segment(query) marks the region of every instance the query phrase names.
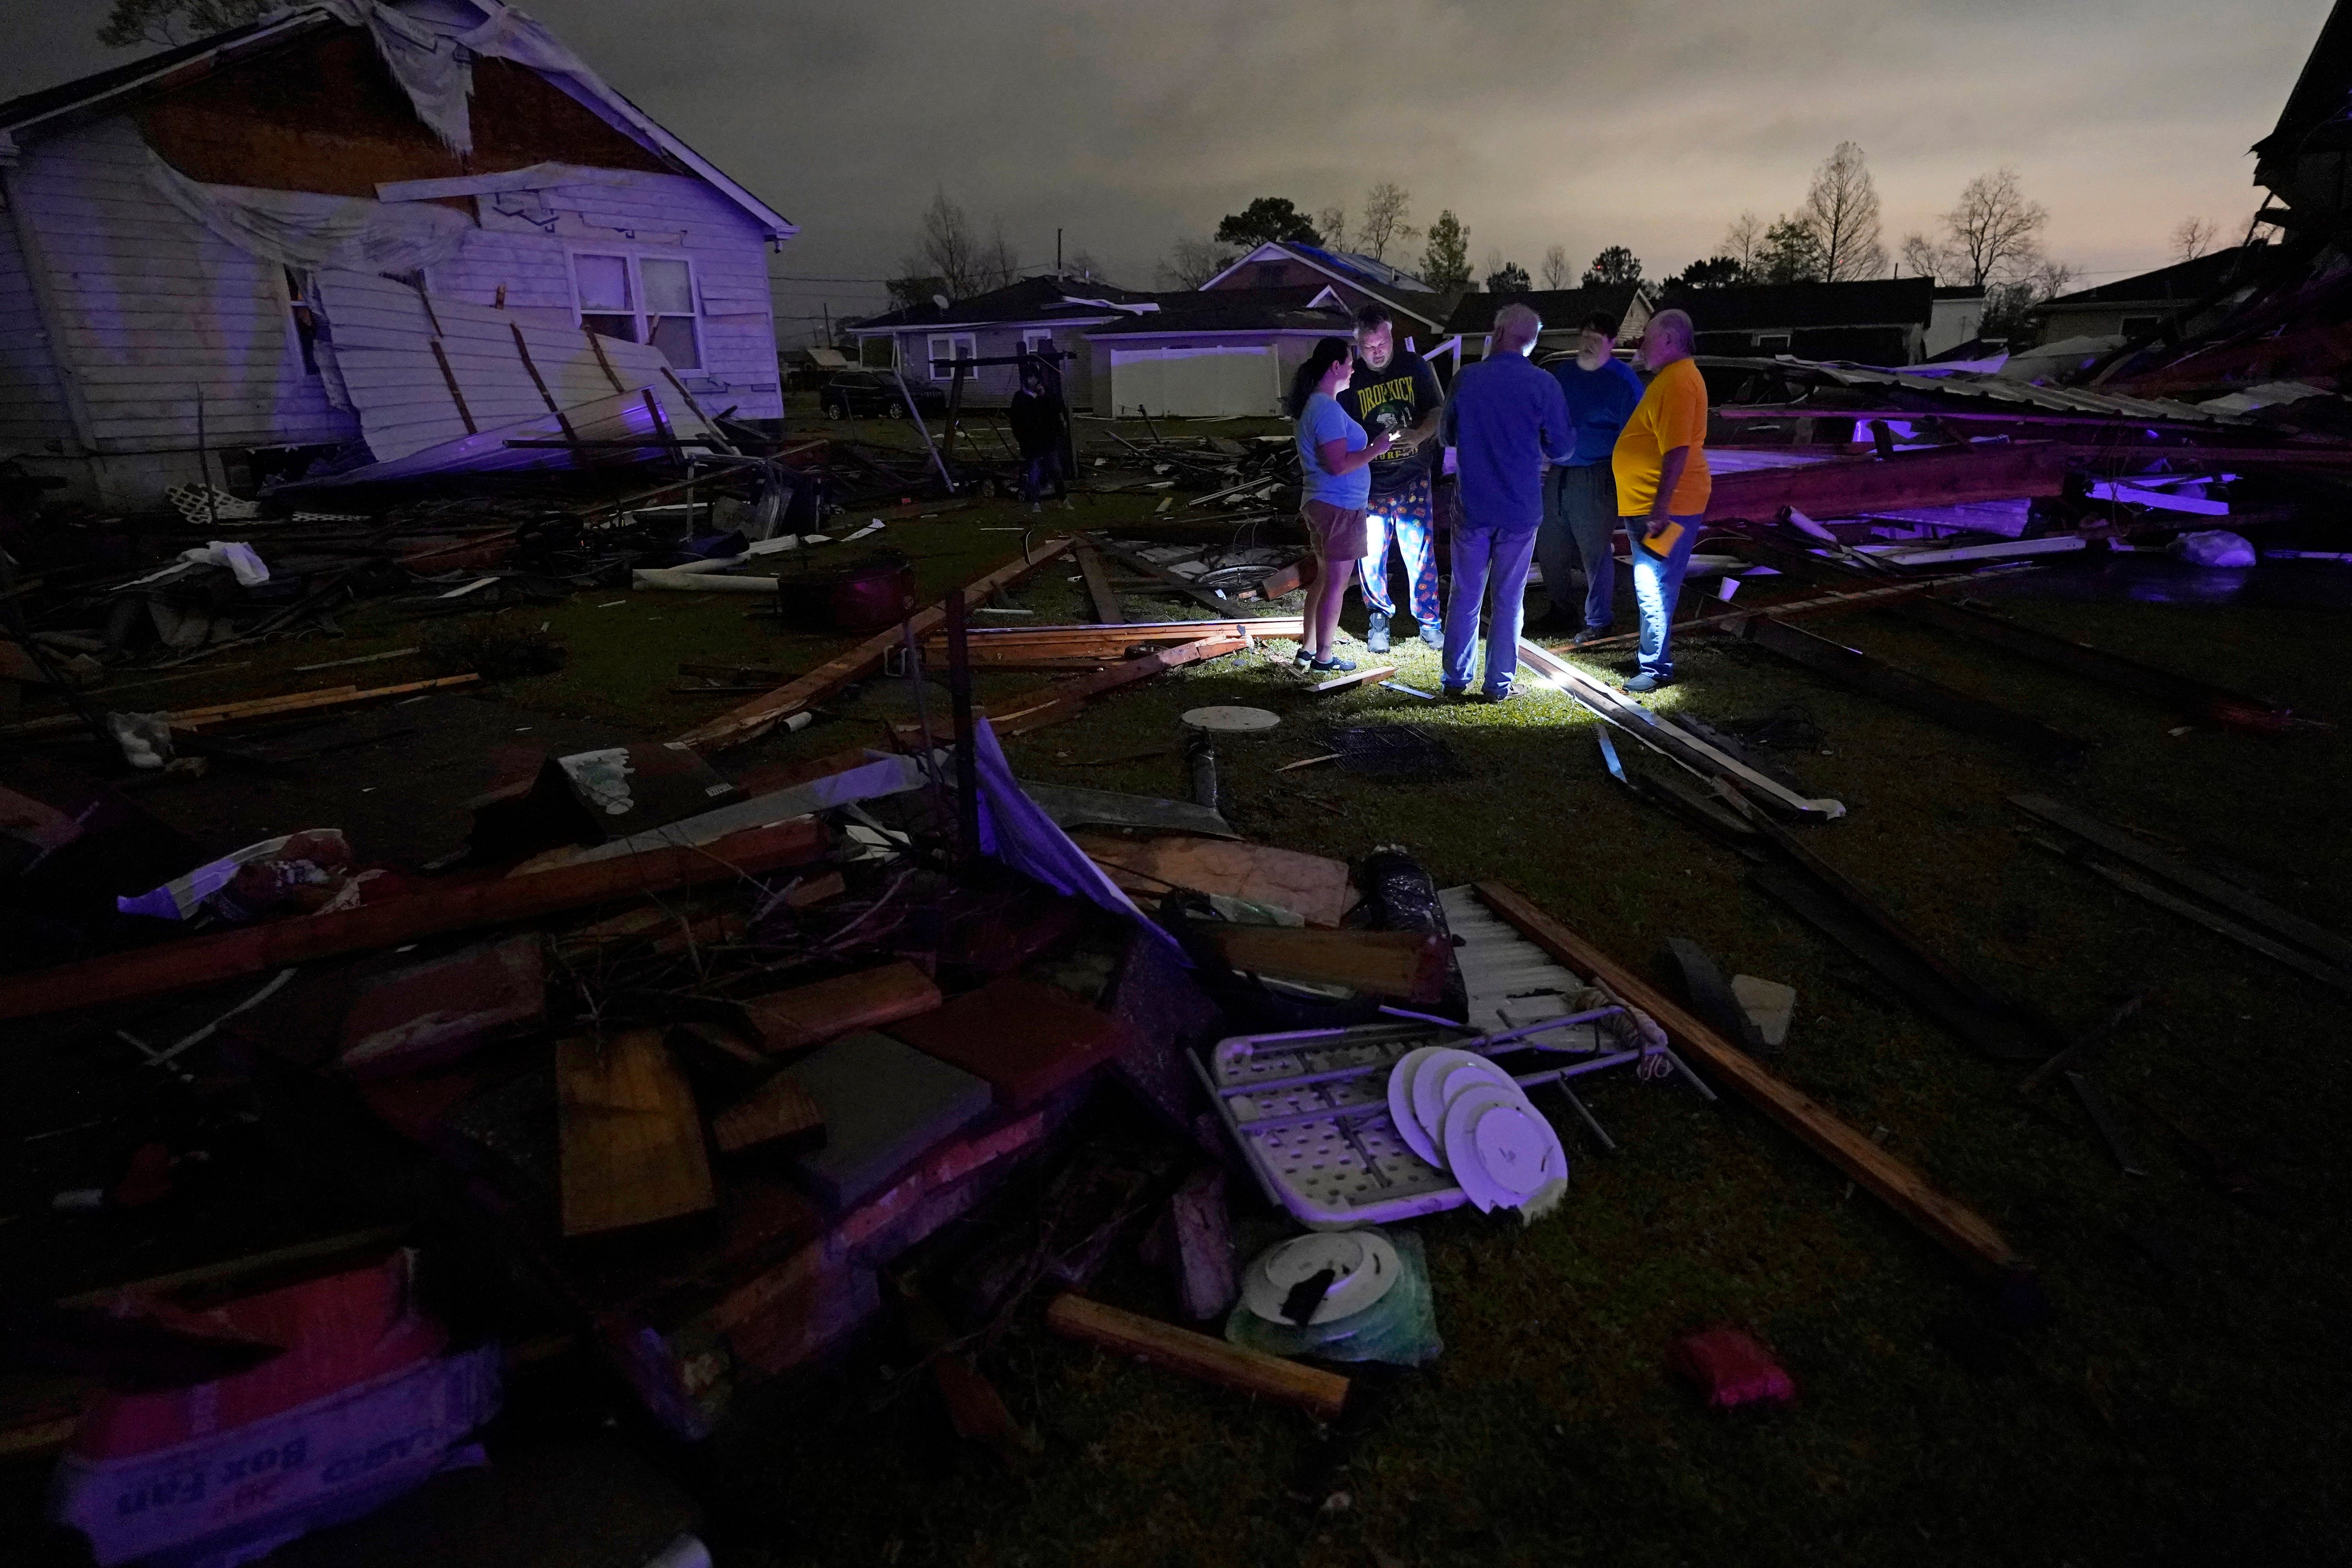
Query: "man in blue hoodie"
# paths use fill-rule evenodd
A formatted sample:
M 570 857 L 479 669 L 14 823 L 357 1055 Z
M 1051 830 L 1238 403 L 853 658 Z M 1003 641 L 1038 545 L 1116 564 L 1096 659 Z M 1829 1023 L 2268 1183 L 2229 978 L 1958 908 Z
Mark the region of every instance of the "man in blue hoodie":
M 1537 636 L 1571 637 L 1578 645 L 1609 635 L 1612 622 L 1616 564 L 1612 538 L 1619 523 L 1611 456 L 1619 433 L 1643 397 L 1643 384 L 1631 367 L 1614 357 L 1615 321 L 1607 314 L 1596 313 L 1582 321 L 1579 353 L 1546 367 L 1560 385 L 1576 429 L 1576 451 L 1569 464 L 1553 467 L 1547 475 L 1544 515 L 1536 550 L 1550 606 L 1546 616 L 1530 630 Z M 1580 615 L 1571 596 L 1571 572 L 1580 565 L 1588 580 Z
M 1451 538 L 1452 588 L 1446 609 L 1442 680 L 1448 696 L 1465 695 L 1490 574 L 1493 582 L 1482 689 L 1489 701 L 1507 700 L 1516 673 L 1526 582 L 1542 515 L 1542 464 L 1566 464 L 1575 454 L 1576 433 L 1559 382 L 1527 358 L 1542 330 L 1539 316 L 1525 303 L 1512 303 L 1496 313 L 1489 356 L 1459 373 L 1446 405 L 1443 426 L 1445 444 L 1456 447 L 1462 517 Z

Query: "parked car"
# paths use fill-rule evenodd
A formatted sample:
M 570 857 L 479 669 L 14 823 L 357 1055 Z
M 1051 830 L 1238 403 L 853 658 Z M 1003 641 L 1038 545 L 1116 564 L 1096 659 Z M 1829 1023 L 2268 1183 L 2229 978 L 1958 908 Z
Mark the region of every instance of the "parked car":
M 819 390 L 819 405 L 824 416 L 834 419 L 877 416 L 898 419 L 906 418 L 906 408 L 897 378 L 889 374 L 868 371 L 850 371 L 835 374 Z M 924 415 L 944 415 L 947 407 L 947 393 L 928 381 L 908 380 L 907 385 Z

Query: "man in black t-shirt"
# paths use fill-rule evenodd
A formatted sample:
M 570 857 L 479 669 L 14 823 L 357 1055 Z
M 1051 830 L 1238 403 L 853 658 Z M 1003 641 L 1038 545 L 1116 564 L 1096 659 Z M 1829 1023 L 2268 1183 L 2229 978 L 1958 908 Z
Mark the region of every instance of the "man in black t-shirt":
M 1338 399 L 1371 437 L 1385 433 L 1396 437 L 1393 448 L 1370 465 L 1370 491 L 1367 512 L 1368 550 L 1359 574 L 1369 622 L 1366 643 L 1370 652 L 1387 652 L 1391 646 L 1390 624 L 1396 610 L 1389 588 L 1389 542 L 1393 537 L 1409 581 L 1409 604 L 1422 640 L 1431 647 L 1443 646 L 1442 616 L 1434 549 L 1431 469 L 1444 395 L 1433 370 L 1418 354 L 1395 347 L 1392 318 L 1381 305 L 1368 302 L 1355 312 L 1356 355 L 1351 381 Z

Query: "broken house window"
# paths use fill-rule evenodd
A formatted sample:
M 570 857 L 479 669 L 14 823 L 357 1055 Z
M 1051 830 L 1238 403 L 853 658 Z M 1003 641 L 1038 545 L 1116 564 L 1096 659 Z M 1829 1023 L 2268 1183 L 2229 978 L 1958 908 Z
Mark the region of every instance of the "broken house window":
M 1788 353 L 1790 349 L 1792 338 L 1789 333 L 1776 334 L 1758 334 L 1753 340 L 1754 348 L 1758 353 Z
M 307 271 L 286 266 L 283 270 L 287 287 L 290 316 L 305 373 L 313 377 L 320 375 L 315 348 L 319 338 L 319 319 L 310 301 L 310 278 Z
M 583 330 L 624 341 L 647 343 L 661 350 L 674 368 L 701 369 L 691 263 L 685 258 L 577 253 L 572 257 L 577 310 Z
M 927 357 L 929 363 L 931 379 L 940 381 L 952 380 L 953 365 L 941 362 L 977 359 L 976 342 L 973 333 L 935 334 L 929 337 Z
M 1052 333 L 1049 329 L 1024 330 L 1021 335 L 1021 352 L 1024 354 L 1048 354 L 1054 352 L 1055 346 Z

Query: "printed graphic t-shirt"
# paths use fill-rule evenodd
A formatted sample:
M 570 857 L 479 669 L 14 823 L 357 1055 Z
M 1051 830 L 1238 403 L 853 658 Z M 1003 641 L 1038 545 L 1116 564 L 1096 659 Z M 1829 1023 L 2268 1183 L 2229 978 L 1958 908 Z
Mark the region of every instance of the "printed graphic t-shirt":
M 1297 422 L 1297 441 L 1301 463 L 1303 499 L 1349 510 L 1365 509 L 1370 482 L 1370 466 L 1360 467 L 1344 475 L 1333 476 L 1321 464 L 1318 449 L 1325 441 L 1344 440 L 1347 452 L 1361 451 L 1370 443 L 1365 430 L 1333 396 L 1318 392 L 1309 396 Z
M 1384 432 L 1399 437 L 1443 405 L 1444 394 L 1435 373 L 1422 357 L 1400 348 L 1392 351 L 1388 365 L 1376 372 L 1359 356 L 1354 362 L 1351 382 L 1339 395 L 1339 404 L 1372 436 Z M 1370 464 L 1370 495 L 1391 495 L 1429 473 L 1433 442 L 1416 447 L 1397 447 Z
M 1665 453 L 1686 445 L 1690 453 L 1679 482 L 1664 510 L 1670 516 L 1685 517 L 1703 513 L 1711 494 L 1711 478 L 1703 449 L 1707 416 L 1706 391 L 1700 373 L 1692 360 L 1684 357 L 1655 374 L 1618 437 L 1612 458 L 1620 517 L 1637 518 L 1653 514 Z

